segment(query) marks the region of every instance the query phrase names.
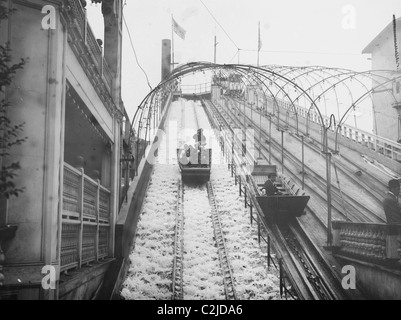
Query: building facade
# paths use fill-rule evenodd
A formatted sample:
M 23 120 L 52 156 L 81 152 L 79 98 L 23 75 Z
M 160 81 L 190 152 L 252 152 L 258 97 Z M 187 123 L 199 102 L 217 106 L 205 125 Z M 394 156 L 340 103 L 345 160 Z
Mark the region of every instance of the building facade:
M 380 77 L 373 77 L 372 87 L 373 89 L 372 99 L 373 99 L 374 130 L 377 135 L 393 141 L 401 141 L 401 105 L 396 101 L 401 101 L 401 94 L 400 87 L 401 79 L 399 79 L 401 73 L 397 69 L 397 65 L 395 55 L 395 47 L 393 22 L 391 22 L 372 40 L 362 52 L 364 54 L 371 54 L 372 66 L 372 70 L 378 70 Z M 401 38 L 401 17 L 396 20 L 396 32 L 398 43 Z M 389 70 L 387 72 L 379 70 Z
M 90 299 L 100 284 L 114 253 L 114 228 L 119 209 L 121 185 L 121 156 L 123 145 L 123 121 L 128 121 L 121 96 L 122 0 L 106 0 L 93 2 L 101 2 L 105 25 L 104 41 L 98 41 L 91 30 L 86 14 L 86 1 L 69 0 L 51 1 L 29 0 L 5 0 L 4 5 L 16 11 L 1 24 L 0 43 L 10 42 L 14 58 L 29 58 L 28 63 L 16 75 L 13 82 L 6 90 L 6 99 L 12 104 L 8 114 L 14 123 L 24 123 L 23 134 L 27 139 L 23 144 L 13 149 L 11 160 L 20 162 L 21 168 L 15 183 L 25 189 L 19 197 L 1 201 L 0 226 L 16 226 L 15 236 L 1 244 L 5 255 L 0 270 L 3 277 L 0 289 L 0 299 Z

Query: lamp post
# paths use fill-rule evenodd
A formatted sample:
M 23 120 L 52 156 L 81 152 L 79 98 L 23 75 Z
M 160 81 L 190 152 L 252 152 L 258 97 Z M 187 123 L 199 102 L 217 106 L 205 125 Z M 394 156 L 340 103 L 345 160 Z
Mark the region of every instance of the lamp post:
M 126 203 L 128 200 L 127 193 L 129 186 L 129 176 L 130 178 L 129 172 L 130 166 L 131 168 L 135 160 L 133 154 L 129 153 L 129 154 L 123 156 L 120 160 L 120 161 L 125 169 L 124 180 L 124 199 Z
M 246 153 L 246 100 L 244 100 L 244 110 L 243 121 L 244 119 L 243 128 L 243 138 L 242 136 L 243 142 L 243 150 L 242 152 L 244 157 Z
M 255 105 L 255 103 L 254 102 L 250 102 L 249 105 L 251 113 L 251 124 L 253 121 L 253 105 Z
M 328 217 L 328 221 L 327 222 L 328 226 L 327 239 L 327 245 L 331 247 L 332 241 L 332 224 L 331 191 L 331 153 L 329 152 L 328 145 L 328 134 L 329 126 L 328 128 L 324 128 L 324 144 L 323 149 L 326 156 L 326 161 L 327 193 Z
M 302 133 L 301 137 L 302 143 L 302 190 L 306 189 L 305 188 L 305 172 L 304 155 L 304 136 Z
M 269 117 L 269 164 L 271 164 L 271 135 L 272 127 L 271 129 L 272 125 L 272 115 L 270 112 L 269 114 L 267 114 L 268 119 Z
M 262 111 L 263 110 L 259 109 L 259 101 L 257 98 L 257 109 L 259 112 L 259 154 L 258 159 L 261 159 L 261 151 L 262 141 L 261 138 L 262 140 L 261 135 L 262 127 L 261 123 L 262 115 Z
M 282 170 L 282 174 L 284 174 L 284 131 L 283 129 L 279 129 L 279 130 L 281 133 L 281 156 Z

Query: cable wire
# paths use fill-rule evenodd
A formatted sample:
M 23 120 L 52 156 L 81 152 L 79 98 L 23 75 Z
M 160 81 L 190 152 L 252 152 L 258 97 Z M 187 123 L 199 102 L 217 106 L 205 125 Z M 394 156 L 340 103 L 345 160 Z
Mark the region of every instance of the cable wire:
M 273 53 L 279 53 L 298 54 L 310 54 L 329 55 L 347 55 L 352 56 L 350 55 L 360 56 L 360 54 L 358 53 L 350 53 L 330 52 L 318 52 L 298 51 L 288 51 L 270 50 L 260 50 L 260 52 Z M 253 49 L 241 49 L 243 51 L 252 52 L 256 52 L 259 50 Z
M 239 48 L 236 44 L 228 34 L 222 26 L 214 16 L 209 9 L 202 0 L 200 0 L 200 1 L 212 17 L 215 21 L 220 27 L 226 35 L 238 50 L 239 50 Z
M 239 51 L 237 50 L 235 54 L 229 61 L 230 64 L 232 60 L 237 56 Z
M 150 85 L 148 77 L 145 71 L 140 64 L 137 57 L 136 50 L 135 50 L 133 42 L 130 31 L 127 24 L 123 13 L 123 20 L 128 33 L 128 35 L 130 40 L 131 46 L 133 50 L 134 54 L 137 64 L 144 74 L 146 78 L 147 83 L 151 91 L 153 90 L 152 86 Z

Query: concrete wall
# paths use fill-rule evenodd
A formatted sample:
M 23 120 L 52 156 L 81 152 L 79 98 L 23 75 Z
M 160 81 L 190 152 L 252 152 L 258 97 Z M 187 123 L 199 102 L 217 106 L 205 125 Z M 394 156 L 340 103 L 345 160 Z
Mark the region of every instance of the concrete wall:
M 389 300 L 401 300 L 401 271 L 391 270 L 374 264 L 359 262 L 356 260 L 343 257 L 338 257 L 343 265 L 349 265 L 355 268 L 356 285 L 364 291 L 370 299 Z
M 59 293 L 59 300 L 89 300 L 95 298 L 96 293 L 102 284 L 105 275 L 113 260 L 110 260 L 105 262 L 97 264 L 96 266 L 89 268 L 83 268 L 77 275 L 71 274 L 68 278 L 68 280 L 60 284 Z M 61 277 L 61 281 L 63 281 L 65 277 Z

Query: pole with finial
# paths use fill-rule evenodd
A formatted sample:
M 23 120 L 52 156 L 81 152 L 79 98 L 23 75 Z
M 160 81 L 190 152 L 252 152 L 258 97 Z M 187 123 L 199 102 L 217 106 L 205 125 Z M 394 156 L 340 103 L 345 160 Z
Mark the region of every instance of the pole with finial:
M 393 24 L 394 42 L 395 53 L 396 67 L 398 71 L 399 69 L 399 54 L 398 49 L 397 36 L 397 32 L 396 19 L 394 14 L 393 17 Z
M 174 56 L 174 23 L 173 14 L 171 14 L 171 19 L 172 35 L 172 58 L 171 67 L 171 71 L 174 70 L 175 65 Z

